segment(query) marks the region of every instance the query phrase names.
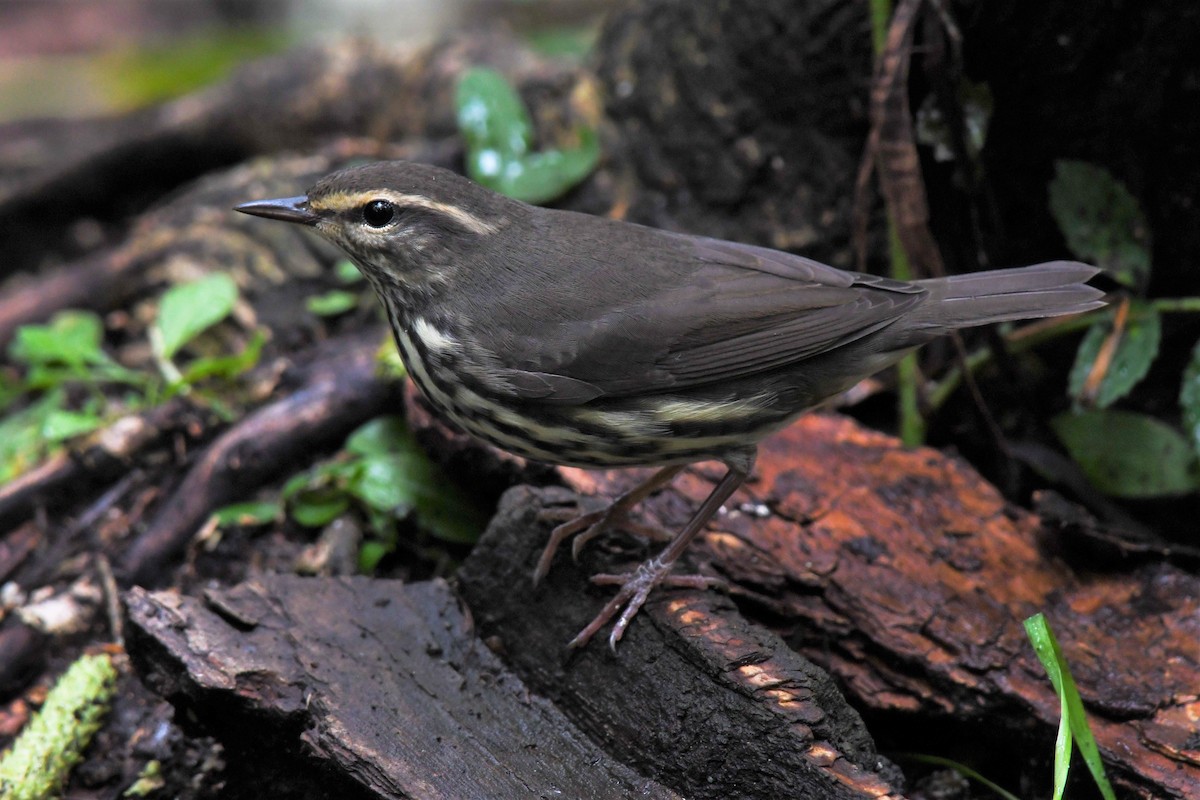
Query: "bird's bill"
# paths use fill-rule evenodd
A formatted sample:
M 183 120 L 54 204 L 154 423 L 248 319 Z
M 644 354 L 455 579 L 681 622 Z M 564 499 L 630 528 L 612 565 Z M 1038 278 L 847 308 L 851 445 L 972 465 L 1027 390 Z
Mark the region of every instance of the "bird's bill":
M 319 216 L 308 207 L 308 196 L 300 196 L 250 202 L 235 206 L 234 210 L 251 215 L 305 225 L 314 225 L 319 220 Z

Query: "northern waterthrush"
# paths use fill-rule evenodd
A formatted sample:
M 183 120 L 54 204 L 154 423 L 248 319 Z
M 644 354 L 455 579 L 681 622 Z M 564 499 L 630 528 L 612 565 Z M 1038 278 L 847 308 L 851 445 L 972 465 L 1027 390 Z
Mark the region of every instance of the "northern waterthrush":
M 906 282 L 841 270 L 786 252 L 649 228 L 610 219 L 535 207 L 501 196 L 446 170 L 414 163 L 383 162 L 337 172 L 320 181 L 303 196 L 247 203 L 236 208 L 244 213 L 306 225 L 343 249 L 367 277 L 386 308 L 400 353 L 414 381 L 440 414 L 480 439 L 532 460 L 586 467 L 662 466 L 653 477 L 606 508 L 557 527 L 539 562 L 534 580 L 545 574 L 557 545 L 574 534 L 579 544 L 615 522 L 688 463 L 717 458 L 728 472 L 666 549 L 624 576 L 596 576 L 599 582 L 619 584 L 618 593 L 571 644 L 582 645 L 619 612 L 609 640 L 614 646 L 654 586 L 660 583 L 705 585 L 703 577 L 669 575 L 674 561 L 753 469 L 758 441 L 815 405 L 896 361 L 916 347 L 955 329 L 1008 320 L 1078 313 L 1103 305 L 1100 291 L 1083 284 L 1098 271 L 1082 263 L 1064 262 Z

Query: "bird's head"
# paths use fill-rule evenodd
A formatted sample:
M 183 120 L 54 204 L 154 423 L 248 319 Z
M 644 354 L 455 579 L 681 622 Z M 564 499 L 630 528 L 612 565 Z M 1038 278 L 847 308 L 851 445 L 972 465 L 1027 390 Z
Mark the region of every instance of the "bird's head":
M 423 164 L 397 161 L 373 163 L 336 172 L 320 180 L 305 195 L 245 203 L 234 208 L 243 213 L 309 226 L 344 251 L 382 292 L 390 287 L 408 292 L 429 290 L 451 279 L 460 255 L 507 227 L 526 207 L 446 170 Z

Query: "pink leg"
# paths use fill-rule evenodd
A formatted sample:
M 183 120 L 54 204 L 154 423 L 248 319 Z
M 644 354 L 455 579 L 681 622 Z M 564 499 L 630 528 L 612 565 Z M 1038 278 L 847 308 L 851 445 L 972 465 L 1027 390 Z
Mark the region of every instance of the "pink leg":
M 629 624 L 647 599 L 654 587 L 662 583 L 698 587 L 708 587 L 721 582 L 701 576 L 669 576 L 670 570 L 690 543 L 748 476 L 753 466 L 756 450 L 752 449 L 732 454 L 724 459 L 729 470 L 686 525 L 658 555 L 640 564 L 633 572 L 620 575 L 597 575 L 592 579 L 597 583 L 619 585 L 618 593 L 580 633 L 569 643 L 569 647 L 582 647 L 605 625 L 615 616 L 618 616 L 609 638 L 610 647 L 614 650 Z
M 572 557 L 576 559 L 583 545 L 603 532 L 610 526 L 616 524 L 625 525 L 625 518 L 634 507 L 657 489 L 665 485 L 680 472 L 684 465 L 674 465 L 662 468 L 641 484 L 619 497 L 604 509 L 583 515 L 558 526 L 553 530 L 536 566 L 533 578 L 535 586 L 548 573 L 554 556 L 558 548 L 566 539 L 575 536 L 572 546 Z M 636 526 L 635 532 L 649 532 L 641 526 Z

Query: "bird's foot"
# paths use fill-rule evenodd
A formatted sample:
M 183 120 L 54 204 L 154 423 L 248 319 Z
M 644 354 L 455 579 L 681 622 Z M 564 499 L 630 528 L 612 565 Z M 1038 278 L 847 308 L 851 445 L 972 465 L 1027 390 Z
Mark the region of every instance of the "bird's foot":
M 669 573 L 674 563 L 655 557 L 640 564 L 633 572 L 618 574 L 598 574 L 592 577 L 592 582 L 598 585 L 615 585 L 620 587 L 617 593 L 596 616 L 567 646 L 574 648 L 582 647 L 611 620 L 616 617 L 609 639 L 609 645 L 614 651 L 629 624 L 647 600 L 652 590 L 659 585 L 676 588 L 708 589 L 726 587 L 725 582 L 718 578 L 699 575 L 673 575 Z
M 622 495 L 605 508 L 563 521 L 553 530 L 534 571 L 533 580 L 535 586 L 548 573 L 554 556 L 562 542 L 573 536 L 572 556 L 576 561 L 584 545 L 613 526 L 618 526 L 625 530 L 652 540 L 666 540 L 672 538 L 669 533 L 659 528 L 635 523 L 628 518 L 633 507 L 650 495 L 653 491 L 665 485 L 683 468 L 679 465 L 672 465 L 659 470 L 638 486 Z M 539 520 L 562 521 L 564 509 L 547 509 L 539 514 Z
M 556 526 L 541 554 L 534 572 L 533 580 L 535 585 L 548 573 L 555 554 L 562 543 L 572 537 L 571 556 L 576 561 L 582 549 L 588 542 L 615 526 L 651 540 L 667 540 L 671 534 L 659 528 L 635 523 L 628 518 L 628 505 L 617 501 L 600 510 L 572 517 Z M 563 509 L 549 509 L 539 514 L 539 520 L 557 521 L 563 518 Z

